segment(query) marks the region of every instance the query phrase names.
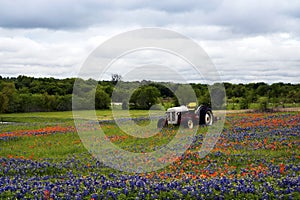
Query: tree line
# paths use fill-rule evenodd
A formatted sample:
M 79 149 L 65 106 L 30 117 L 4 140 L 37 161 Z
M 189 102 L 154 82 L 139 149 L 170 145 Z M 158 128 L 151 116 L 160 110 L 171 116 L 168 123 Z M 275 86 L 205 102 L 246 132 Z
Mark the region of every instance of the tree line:
M 75 92 L 73 86 L 76 79 L 74 78 L 59 79 L 51 78 L 38 78 L 22 76 L 6 78 L 0 76 L 0 113 L 28 112 L 51 111 L 67 111 L 72 110 L 72 97 L 77 97 L 76 105 L 73 105 L 76 109 L 107 109 L 111 108 L 111 102 L 121 102 L 123 109 L 131 108 L 132 109 L 160 109 L 161 106 L 169 107 L 196 101 L 199 104 L 205 104 L 210 105 L 210 95 L 208 87 L 215 88 L 204 84 L 198 84 L 194 83 L 189 85 L 194 90 L 195 96 L 188 95 L 187 85 L 176 83 L 160 83 L 148 81 L 134 82 L 125 82 L 121 80 L 121 76 L 113 75 L 111 81 L 98 81 L 91 79 L 85 80 L 79 79 L 80 84 Z M 221 108 L 230 105 L 239 109 L 248 109 L 252 103 L 257 103 L 265 110 L 270 103 L 275 107 L 284 106 L 288 104 L 300 104 L 300 84 L 282 83 L 274 83 L 270 85 L 262 82 L 257 83 L 239 84 L 225 83 L 226 97 L 227 105 L 219 105 Z M 185 94 L 178 99 L 174 92 Z M 95 108 L 90 107 L 93 105 L 91 100 L 95 100 Z

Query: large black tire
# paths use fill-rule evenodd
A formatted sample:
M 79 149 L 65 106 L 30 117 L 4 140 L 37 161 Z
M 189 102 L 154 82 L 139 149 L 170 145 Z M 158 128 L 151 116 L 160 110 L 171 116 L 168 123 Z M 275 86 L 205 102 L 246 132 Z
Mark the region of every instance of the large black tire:
M 194 127 L 194 123 L 192 119 L 191 118 L 187 118 L 182 121 L 182 125 L 186 128 L 193 129 Z
M 157 123 L 157 128 L 162 128 L 167 126 L 167 122 L 165 118 L 160 118 Z
M 200 109 L 199 116 L 200 114 L 199 119 L 199 125 L 212 125 L 214 120 L 214 117 L 212 111 L 209 107 L 205 106 L 201 106 Z

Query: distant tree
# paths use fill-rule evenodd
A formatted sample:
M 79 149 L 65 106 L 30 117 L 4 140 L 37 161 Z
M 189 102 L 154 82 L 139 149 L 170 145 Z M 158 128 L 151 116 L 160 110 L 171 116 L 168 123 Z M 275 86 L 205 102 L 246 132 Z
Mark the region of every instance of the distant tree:
M 0 85 L 1 100 L 0 100 L 2 104 L 1 107 L 1 112 L 8 112 L 10 113 L 15 112 L 18 110 L 17 105 L 18 107 L 17 91 L 13 82 L 2 82 Z
M 114 89 L 113 86 L 109 86 L 111 85 L 107 86 L 104 88 L 105 94 L 106 92 L 109 96 L 110 98 L 112 96 L 113 90 Z
M 95 108 L 98 109 L 109 109 L 111 101 L 109 95 L 102 90 L 98 88 L 97 89 L 95 95 Z
M 72 110 L 72 95 L 70 94 L 62 96 L 56 96 L 57 101 L 57 105 L 55 109 L 55 110 L 60 111 L 67 111 Z
M 208 89 L 208 85 L 202 84 L 191 84 L 193 88 L 195 93 L 198 100 L 198 104 L 200 105 L 204 105 L 211 106 L 211 99 L 210 94 Z
M 43 107 L 44 107 L 44 111 L 55 111 L 57 107 L 58 102 L 55 95 L 50 95 L 46 93 L 45 94 L 44 92 L 43 97 L 45 103 Z
M 191 86 L 189 85 L 181 85 L 176 89 L 175 94 L 178 100 L 181 105 L 186 105 L 191 102 L 197 102 L 197 100 L 195 92 Z
M 261 83 L 258 87 L 256 91 L 257 95 L 262 96 L 266 96 L 268 94 L 269 86 L 267 84 L 263 83 Z
M 9 100 L 8 98 L 4 93 L 0 92 L 0 112 L 3 113 L 7 111 L 8 110 L 8 106 Z
M 216 83 L 211 86 L 210 87 L 210 91 L 211 103 L 214 104 L 210 106 L 213 106 L 213 109 L 226 109 L 225 107 L 226 97 L 226 93 L 223 85 L 219 83 Z
M 236 84 L 238 85 L 233 85 L 233 89 L 232 93 L 233 91 L 233 96 L 236 97 L 241 97 L 245 95 L 245 88 L 243 84 Z
M 134 104 L 134 108 L 141 109 L 149 109 L 158 102 L 158 98 L 160 97 L 160 93 L 158 89 L 156 87 L 150 86 L 145 85 L 140 88 L 137 89 L 133 94 L 130 99 L 130 103 L 132 103 Z
M 249 104 L 246 98 L 242 97 L 240 97 L 239 100 L 240 109 L 248 109 L 249 108 Z
M 86 94 L 90 92 L 95 89 L 95 85 L 86 84 L 88 83 L 82 79 L 78 78 L 77 80 L 76 78 L 76 85 L 74 85 L 73 92 L 74 95 L 81 97 L 86 97 Z
M 120 80 L 121 82 L 122 76 L 118 74 L 117 74 L 112 74 L 111 77 L 111 81 L 115 86 Z
M 209 92 L 207 91 L 206 93 L 201 95 L 198 99 L 198 104 L 201 105 L 205 105 L 211 107 L 211 101 Z
M 227 98 L 230 99 L 234 96 L 233 91 L 233 87 L 231 83 L 226 83 L 228 82 L 224 83 L 224 85 L 226 93 Z
M 33 112 L 37 112 L 46 111 L 45 104 L 46 103 L 43 94 L 33 94 L 31 95 L 30 110 L 28 111 Z
M 162 98 L 173 97 L 174 97 L 174 94 L 166 84 L 152 83 L 150 83 L 149 86 L 153 86 L 157 88 L 160 92 Z
M 266 97 L 260 97 L 259 100 L 259 109 L 262 111 L 266 111 L 267 110 L 268 102 L 268 98 Z
M 233 97 L 227 101 L 232 104 L 232 110 L 234 110 L 238 108 L 236 107 L 238 102 L 238 98 L 234 97 Z
M 297 98 L 297 90 L 289 90 L 287 93 L 287 103 L 294 103 Z
M 30 111 L 31 102 L 31 98 L 32 94 L 28 93 L 23 93 L 19 95 L 20 99 L 20 109 L 19 107 L 20 112 L 30 112 L 31 110 Z
M 103 99 L 99 102 L 106 102 L 106 96 L 113 99 L 114 102 L 119 102 L 130 101 L 136 108 L 143 109 L 148 109 L 150 105 L 153 105 L 160 100 L 162 104 L 170 106 L 179 105 L 179 100 L 184 104 L 194 101 L 190 95 L 191 93 L 185 89 L 186 85 L 175 83 L 158 83 L 145 80 L 141 81 L 128 82 L 120 81 L 122 77 L 118 74 L 112 75 L 112 80 L 104 81 L 97 81 L 93 79 L 86 80 L 71 78 L 64 79 L 46 78 L 37 78 L 24 76 L 12 77 L 4 77 L 0 78 L 0 112 L 19 112 L 42 111 L 71 110 L 72 106 L 72 97 L 74 96 L 78 101 L 73 102 L 76 109 L 96 109 L 93 105 L 93 98 Z M 300 84 L 283 83 L 281 82 L 269 85 L 260 81 L 259 83 L 240 84 L 224 83 L 226 91 L 226 96 L 230 109 L 234 103 L 234 109 L 246 108 L 252 103 L 257 103 L 261 105 L 261 109 L 267 106 L 270 101 L 273 108 L 280 106 L 287 106 L 287 103 L 297 105 L 300 103 Z M 211 85 L 196 83 L 191 84 L 199 104 L 205 104 L 211 106 L 211 99 L 222 99 L 218 90 Z M 145 88 L 151 86 L 159 91 L 155 94 L 151 100 Z M 96 108 L 110 107 L 110 104 L 99 105 Z M 96 93 L 96 85 L 100 87 L 101 92 Z M 213 92 L 209 93 L 208 87 L 211 87 Z M 134 92 L 132 88 L 137 88 L 144 85 Z M 177 91 L 178 98 L 173 91 Z M 119 87 L 114 87 L 117 82 Z M 76 79 L 76 87 L 73 86 Z M 220 103 L 219 107 L 224 105 Z M 129 105 L 124 104 L 125 107 Z
M 32 77 L 22 76 L 18 76 L 16 82 L 16 87 L 17 89 L 25 87 L 30 88 L 30 86 L 31 82 L 35 79 Z
M 77 110 L 91 110 L 95 109 L 96 104 L 95 106 L 93 103 L 93 95 L 90 93 L 86 93 L 86 96 L 84 97 L 79 96 L 75 95 L 74 95 L 72 103 L 72 109 Z
M 299 83 L 298 90 L 295 95 L 295 98 L 294 102 L 297 103 L 297 102 L 300 103 L 300 85 Z
M 247 96 L 243 98 L 247 98 L 246 99 L 248 103 L 255 102 L 257 101 L 257 94 L 256 94 L 254 89 L 249 89 L 248 91 L 247 89 L 246 95 Z

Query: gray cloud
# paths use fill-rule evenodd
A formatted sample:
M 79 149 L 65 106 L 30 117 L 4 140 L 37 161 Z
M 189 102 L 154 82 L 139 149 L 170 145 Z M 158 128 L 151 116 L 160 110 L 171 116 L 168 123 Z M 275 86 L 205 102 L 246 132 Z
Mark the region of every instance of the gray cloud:
M 276 32 L 294 32 L 299 34 L 299 16 L 300 2 L 296 0 L 286 1 L 274 0 L 276 1 L 237 1 L 227 0 L 219 1 L 215 0 L 211 1 L 197 0 L 182 1 L 178 0 L 156 1 L 132 1 L 124 1 L 118 0 L 112 1 L 106 0 L 102 1 L 90 0 L 85 1 L 73 0 L 54 0 L 50 1 L 44 0 L 29 0 L 25 1 L 19 0 L 2 0 L 0 3 L 0 26 L 10 28 L 40 28 L 59 29 L 82 28 L 103 24 L 126 25 L 157 26 L 184 25 L 191 26 L 201 26 L 210 25 L 228 27 L 232 32 L 249 34 Z
M 90 26 L 91 24 L 96 23 L 99 19 L 103 21 L 107 20 L 103 12 L 111 6 L 106 2 L 101 3 L 97 3 L 97 1 L 90 1 L 66 0 L 62 1 L 56 0 L 51 1 L 43 0 L 30 0 L 26 1 L 18 0 L 14 1 L 6 0 L 2 0 L 0 3 L 0 24 L 2 27 L 15 28 L 39 28 L 60 29 L 77 28 Z
M 156 1 L 140 1 L 104 0 L 100 1 L 92 0 L 81 1 L 77 0 L 13 0 L 0 0 L 0 62 L 1 76 L 16 76 L 20 74 L 39 76 L 45 76 L 66 77 L 75 76 L 83 62 L 92 50 L 107 39 L 119 33 L 141 27 L 157 26 L 170 29 L 186 35 L 200 44 L 211 58 L 223 77 L 223 81 L 238 82 L 244 82 L 265 81 L 270 83 L 279 81 L 299 83 L 300 71 L 300 1 L 296 0 L 285 1 L 277 0 L 256 1 L 250 0 L 242 1 L 224 0 L 200 1 L 194 0 L 182 1 L 178 0 Z M 182 71 L 188 75 L 189 71 L 183 67 Z M 191 76 L 190 80 L 197 81 L 197 77 Z M 156 63 L 168 65 L 166 63 Z

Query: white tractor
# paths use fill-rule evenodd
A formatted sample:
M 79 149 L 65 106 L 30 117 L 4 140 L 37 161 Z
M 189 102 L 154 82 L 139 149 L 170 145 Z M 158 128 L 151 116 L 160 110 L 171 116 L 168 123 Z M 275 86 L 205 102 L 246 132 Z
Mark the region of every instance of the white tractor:
M 160 128 L 165 127 L 169 125 L 178 125 L 176 126 L 182 125 L 187 128 L 191 129 L 196 125 L 212 125 L 214 121 L 214 117 L 212 111 L 209 107 L 202 105 L 193 110 L 190 110 L 185 106 L 174 107 L 167 109 L 166 113 L 166 117 L 158 120 L 157 127 Z

